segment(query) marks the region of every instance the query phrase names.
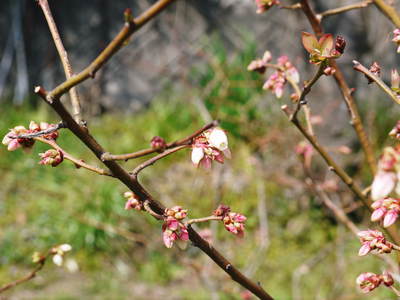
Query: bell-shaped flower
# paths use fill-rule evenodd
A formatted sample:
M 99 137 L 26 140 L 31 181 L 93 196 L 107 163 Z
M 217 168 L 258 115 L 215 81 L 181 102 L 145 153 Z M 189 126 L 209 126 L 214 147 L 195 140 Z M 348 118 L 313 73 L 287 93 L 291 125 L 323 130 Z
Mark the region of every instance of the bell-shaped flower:
M 16 126 L 7 133 L 4 137 L 2 141 L 3 144 L 7 146 L 8 151 L 13 151 L 21 147 L 26 148 L 30 148 L 34 145 L 34 140 L 32 139 L 20 138 L 16 138 L 21 135 L 30 133 L 30 130 L 27 129 L 23 126 Z
M 197 166 L 201 165 L 207 169 L 211 167 L 211 162 L 216 161 L 220 163 L 224 163 L 225 157 L 230 158 L 231 154 L 228 145 L 228 140 L 225 131 L 220 128 L 213 128 L 204 132 L 193 140 L 192 149 L 191 159 L 194 165 Z
M 268 51 L 266 51 L 263 56 L 263 58 L 254 60 L 248 65 L 247 70 L 249 71 L 253 71 L 257 72 L 261 74 L 264 74 L 267 68 L 267 64 L 271 61 L 272 57 L 270 52 Z
M 51 252 L 53 255 L 52 261 L 58 266 L 61 266 L 63 263 L 63 258 L 66 252 L 68 252 L 72 250 L 72 249 L 71 245 L 67 244 L 63 244 L 52 248 Z

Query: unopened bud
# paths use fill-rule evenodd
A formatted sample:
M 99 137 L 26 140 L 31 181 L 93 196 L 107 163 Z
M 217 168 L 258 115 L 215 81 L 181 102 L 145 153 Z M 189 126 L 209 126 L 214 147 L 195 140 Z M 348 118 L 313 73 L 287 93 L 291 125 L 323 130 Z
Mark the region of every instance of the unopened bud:
M 341 54 L 343 54 L 346 46 L 346 42 L 344 38 L 341 36 L 337 36 L 335 42 L 335 50 L 339 52 Z
M 152 138 L 151 143 L 151 147 L 154 149 L 156 149 L 162 152 L 166 147 L 167 146 L 166 142 L 162 137 L 156 136 Z

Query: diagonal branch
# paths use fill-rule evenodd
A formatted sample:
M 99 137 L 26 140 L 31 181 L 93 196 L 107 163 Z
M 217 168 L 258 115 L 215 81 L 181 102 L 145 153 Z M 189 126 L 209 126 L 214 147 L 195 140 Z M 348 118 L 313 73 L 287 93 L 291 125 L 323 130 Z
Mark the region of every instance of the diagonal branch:
M 317 18 L 321 20 L 325 17 L 343 13 L 352 10 L 357 9 L 364 8 L 371 4 L 374 1 L 372 0 L 366 0 L 360 2 L 332 9 L 327 10 L 321 13 L 317 14 Z
M 373 0 L 374 4 L 395 26 L 399 28 L 400 26 L 400 16 L 399 14 L 394 7 L 388 4 L 383 0 Z
M 73 76 L 73 73 L 71 65 L 69 61 L 67 52 L 64 47 L 55 22 L 53 17 L 47 0 L 37 0 L 44 14 L 50 30 L 53 39 L 62 63 L 64 69 L 65 75 L 67 80 Z M 69 90 L 73 111 L 73 115 L 78 124 L 82 124 L 81 107 L 79 96 L 76 88 L 74 87 Z
M 127 21 L 123 27 L 113 40 L 109 44 L 89 66 L 79 73 L 59 85 L 50 92 L 48 96 L 51 101 L 56 100 L 72 88 L 90 77 L 94 78 L 96 73 L 119 49 L 123 47 L 133 33 L 139 29 L 162 11 L 175 0 L 159 0 L 137 18 Z
M 113 160 L 123 160 L 127 161 L 127 160 L 144 156 L 157 152 L 163 152 L 166 150 L 180 146 L 185 145 L 190 145 L 195 137 L 199 136 L 201 134 L 205 131 L 211 128 L 218 126 L 218 121 L 214 120 L 214 121 L 206 125 L 192 134 L 180 140 L 174 142 L 168 143 L 164 149 L 157 149 L 151 148 L 131 153 L 126 154 L 114 155 L 107 152 L 102 157 L 102 161 Z

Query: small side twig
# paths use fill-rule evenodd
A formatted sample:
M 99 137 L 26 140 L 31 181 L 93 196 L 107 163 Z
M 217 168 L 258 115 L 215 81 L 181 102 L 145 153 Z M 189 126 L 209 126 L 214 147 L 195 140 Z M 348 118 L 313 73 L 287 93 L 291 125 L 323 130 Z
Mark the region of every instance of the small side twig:
M 400 104 L 400 100 L 397 96 L 391 89 L 391 88 L 386 85 L 380 78 L 371 72 L 370 73 L 369 69 L 364 66 L 359 62 L 355 60 L 353 60 L 353 65 L 354 63 L 353 69 L 364 74 L 366 76 L 372 81 L 376 83 L 386 94 L 388 94 L 391 99 L 398 104 Z
M 145 211 L 155 218 L 159 220 L 163 220 L 165 219 L 164 216 L 153 211 L 150 206 L 149 200 L 145 200 L 143 203 L 143 207 Z
M 67 128 L 67 127 L 65 123 L 61 121 L 54 126 L 50 127 L 47 129 L 40 131 L 28 134 L 24 134 L 16 136 L 10 136 L 10 138 L 17 139 L 30 139 L 43 136 L 51 133 L 63 128 Z
M 189 219 L 186 223 L 186 225 L 190 225 L 196 223 L 200 223 L 210 221 L 218 220 L 218 221 L 222 220 L 222 217 L 220 216 L 209 216 L 207 217 L 200 218 L 194 219 Z
M 156 156 L 155 156 L 141 164 L 136 167 L 131 173 L 135 178 L 136 178 L 139 172 L 147 167 L 152 165 L 159 160 L 173 153 L 185 148 L 189 147 L 189 145 L 182 145 L 168 150 Z
M 201 134 L 205 131 L 214 127 L 218 126 L 218 121 L 215 120 L 210 123 L 206 125 L 189 136 L 182 139 L 174 142 L 168 143 L 164 149 L 156 149 L 152 148 L 146 149 L 131 153 L 125 154 L 116 155 L 108 153 L 104 153 L 102 156 L 102 161 L 110 161 L 123 160 L 128 161 L 126 160 L 137 158 L 161 151 L 162 152 L 169 149 L 183 145 L 187 145 L 191 144 L 193 139 Z
M 356 3 L 332 9 L 327 10 L 321 13 L 317 14 L 317 18 L 322 19 L 325 17 L 326 17 L 342 13 L 352 10 L 357 9 L 364 8 L 370 5 L 373 1 L 374 0 L 365 0 L 367 1 L 363 1 Z
M 37 266 L 33 270 L 23 277 L 0 287 L 0 293 L 1 293 L 18 285 L 28 281 L 34 278 L 37 274 L 44 266 L 48 257 L 50 256 L 51 252 L 49 251 L 46 255 L 42 256 L 38 262 L 37 261 Z
M 71 65 L 69 61 L 67 52 L 64 47 L 59 33 L 48 3 L 48 0 L 39 0 L 38 2 L 44 14 L 50 30 L 53 39 L 57 50 L 64 69 L 65 75 L 67 80 L 73 76 L 73 73 Z M 70 94 L 73 111 L 73 115 L 78 124 L 85 124 L 82 120 L 81 111 L 81 106 L 79 96 L 76 87 L 72 87 L 69 92 Z
M 305 85 L 301 93 L 294 111 L 290 117 L 290 121 L 291 120 L 297 117 L 297 113 L 298 113 L 302 105 L 306 104 L 307 103 L 305 99 L 305 98 L 310 92 L 312 87 L 324 73 L 323 72 L 325 67 L 324 64 L 320 64 L 320 65 L 317 71 L 310 81 L 308 81 Z
M 70 154 L 64 150 L 53 140 L 46 139 L 44 138 L 38 137 L 34 139 L 49 145 L 59 152 L 62 152 L 64 159 L 66 159 L 74 163 L 77 167 L 81 167 L 85 169 L 89 170 L 98 174 L 101 175 L 107 176 L 114 177 L 109 171 L 90 165 L 81 160 L 74 157 Z

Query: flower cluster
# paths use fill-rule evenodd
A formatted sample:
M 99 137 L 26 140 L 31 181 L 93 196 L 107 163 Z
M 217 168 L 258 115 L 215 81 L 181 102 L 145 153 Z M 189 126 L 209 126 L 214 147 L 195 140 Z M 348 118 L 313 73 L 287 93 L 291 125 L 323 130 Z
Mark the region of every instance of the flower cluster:
M 220 163 L 224 163 L 224 157 L 230 158 L 231 154 L 228 145 L 228 140 L 225 131 L 220 128 L 216 127 L 208 130 L 202 133 L 202 134 L 195 138 L 192 144 L 192 149 L 191 160 L 195 166 L 199 166 L 200 164 L 207 169 L 211 167 L 211 162 L 214 160 Z
M 368 272 L 363 273 L 358 276 L 356 280 L 357 286 L 358 284 L 362 292 L 366 293 L 370 292 L 376 288 L 380 286 L 381 282 L 382 283 L 388 287 L 393 285 L 394 281 L 392 276 L 389 272 L 385 271 L 380 275 L 374 273 Z
M 214 216 L 222 217 L 222 222 L 223 222 L 226 229 L 227 230 L 232 233 L 241 237 L 244 235 L 244 224 L 246 220 L 245 216 L 239 213 L 233 212 L 230 211 L 230 207 L 222 204 L 217 207 L 217 208 L 213 213 Z
M 55 167 L 58 165 L 63 161 L 64 157 L 63 153 L 60 151 L 53 149 L 49 149 L 51 150 L 48 150 L 44 153 L 39 153 L 39 156 L 41 157 L 41 161 L 40 159 L 39 164 L 44 165 L 52 165 L 50 166 Z
M 398 28 L 393 31 L 393 37 L 392 42 L 396 43 L 398 47 L 397 49 L 397 53 L 400 53 L 400 28 L 399 30 Z
M 295 83 L 299 83 L 299 75 L 298 71 L 290 61 L 288 57 L 284 55 L 277 58 L 276 71 L 270 75 L 270 76 L 264 84 L 262 89 L 271 90 L 275 94 L 277 98 L 281 98 L 283 94 L 283 90 L 286 82 L 289 80 L 293 81 Z M 268 62 L 271 61 L 271 54 L 267 51 L 264 55 L 262 59 L 253 60 L 249 65 L 248 68 L 249 71 L 256 71 L 263 74 L 266 70 Z
M 278 0 L 255 0 L 257 7 L 257 11 L 255 11 L 259 14 L 263 13 L 268 10 L 275 5 L 279 5 L 280 3 L 280 1 Z
M 137 199 L 136 195 L 131 191 L 128 191 L 124 193 L 124 196 L 127 200 L 125 204 L 125 210 L 135 209 L 136 210 L 142 210 L 143 206 L 141 202 Z
M 346 44 L 346 43 L 343 37 L 339 36 L 334 41 L 332 34 L 324 34 L 318 41 L 315 35 L 307 32 L 302 32 L 302 42 L 304 47 L 310 54 L 310 63 L 317 64 L 317 65 L 325 62 L 329 59 L 335 59 L 339 57 L 343 54 Z
M 394 128 L 389 132 L 389 136 L 390 136 L 396 139 L 400 139 L 400 121 L 397 121 L 397 122 Z
M 28 138 L 17 138 L 18 136 L 23 135 L 34 133 L 48 129 L 57 125 L 53 124 L 49 124 L 45 122 L 41 122 L 40 125 L 33 121 L 31 121 L 27 130 L 24 126 L 17 126 L 10 130 L 3 138 L 2 143 L 7 146 L 8 151 L 13 151 L 21 147 L 25 149 L 31 148 L 34 144 L 34 139 Z M 48 134 L 42 136 L 47 139 L 53 139 L 53 140 L 57 139 L 58 135 L 58 131 L 54 131 Z
M 386 147 L 383 151 L 378 164 L 378 169 L 373 181 L 371 188 L 371 196 L 373 200 L 378 200 L 388 196 L 392 191 L 399 192 L 400 188 L 398 177 L 400 166 L 399 162 L 400 154 L 400 147 L 398 146 L 396 147 Z
M 376 250 L 381 254 L 385 253 L 389 253 L 392 251 L 393 245 L 385 239 L 384 235 L 379 231 L 375 230 L 367 230 L 365 231 L 359 231 L 358 235 L 362 244 L 362 245 L 359 251 L 359 256 L 363 256 L 374 250 Z
M 189 237 L 187 229 L 185 225 L 181 222 L 187 215 L 187 211 L 182 209 L 180 206 L 174 206 L 174 207 L 166 209 L 164 214 L 165 218 L 164 223 L 162 227 L 163 235 L 163 239 L 164 243 L 167 248 L 172 248 L 174 241 L 180 242 L 184 242 L 188 241 Z
M 392 198 L 384 198 L 386 199 L 381 199 L 374 202 L 371 206 L 374 210 L 371 216 L 371 221 L 374 221 L 372 222 L 383 220 L 383 227 L 386 227 L 385 228 L 390 226 L 396 221 L 399 216 L 400 212 L 400 199 Z

